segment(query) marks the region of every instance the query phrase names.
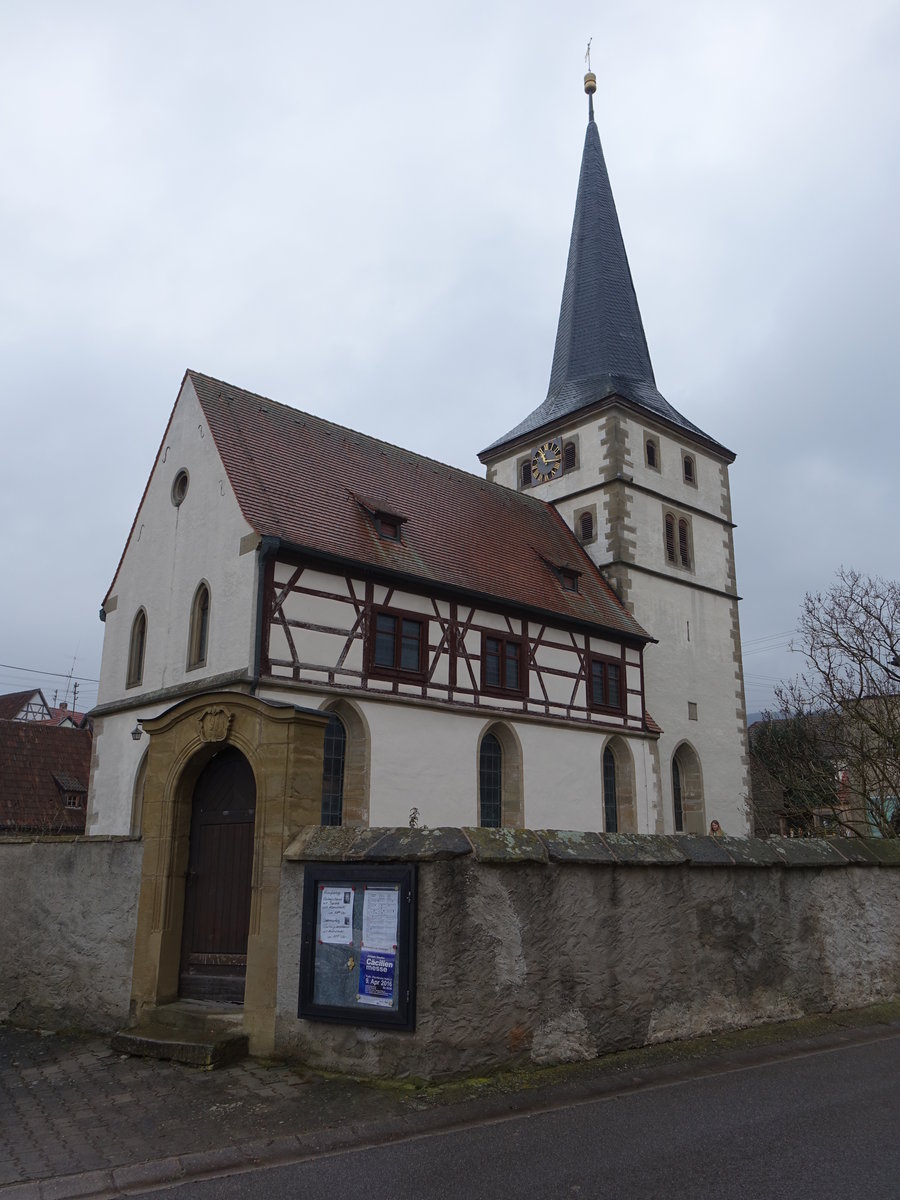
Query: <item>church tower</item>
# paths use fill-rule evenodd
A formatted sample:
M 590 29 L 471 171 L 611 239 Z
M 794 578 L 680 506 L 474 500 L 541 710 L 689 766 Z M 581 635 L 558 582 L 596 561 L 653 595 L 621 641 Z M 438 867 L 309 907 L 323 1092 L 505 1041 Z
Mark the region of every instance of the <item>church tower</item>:
M 715 819 L 728 834 L 742 835 L 748 832 L 746 722 L 728 469 L 735 455 L 672 408 L 657 388 L 593 110 L 596 76 L 585 76 L 589 113 L 549 388 L 545 400 L 519 424 L 480 453 L 489 479 L 552 503 L 640 623 L 656 640 L 644 653 L 646 709 L 661 730 L 657 746 L 658 782 L 655 827 L 657 832 L 706 832 Z

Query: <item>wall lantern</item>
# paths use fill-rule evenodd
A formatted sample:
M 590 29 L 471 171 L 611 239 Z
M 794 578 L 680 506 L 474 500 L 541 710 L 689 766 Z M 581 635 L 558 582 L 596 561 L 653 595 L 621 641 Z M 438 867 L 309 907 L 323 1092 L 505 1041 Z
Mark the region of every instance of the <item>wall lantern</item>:
M 132 739 L 136 742 L 141 739 L 142 733 L 141 721 L 137 720 L 135 727 L 131 732 Z

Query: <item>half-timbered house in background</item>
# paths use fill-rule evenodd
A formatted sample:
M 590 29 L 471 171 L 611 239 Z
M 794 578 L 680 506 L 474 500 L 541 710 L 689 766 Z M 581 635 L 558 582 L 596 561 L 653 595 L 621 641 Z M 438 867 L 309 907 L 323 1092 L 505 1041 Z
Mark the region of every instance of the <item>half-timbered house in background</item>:
M 285 842 L 305 823 L 406 826 L 414 809 L 428 826 L 502 825 L 628 832 L 703 832 L 713 816 L 731 833 L 746 833 L 746 735 L 728 476 L 734 455 L 668 405 L 656 386 L 591 106 L 549 392 L 542 405 L 482 453 L 486 480 L 190 370 L 186 373 L 102 613 L 105 627 L 88 822 L 90 834 L 142 833 L 145 843 L 139 931 L 146 996 L 228 994 L 225 959 L 244 962 L 248 911 L 251 948 L 277 920 L 277 876 Z M 210 952 L 199 931 L 222 892 L 225 879 L 237 923 Z M 273 968 L 272 946 L 259 950 L 257 979 L 265 982 Z

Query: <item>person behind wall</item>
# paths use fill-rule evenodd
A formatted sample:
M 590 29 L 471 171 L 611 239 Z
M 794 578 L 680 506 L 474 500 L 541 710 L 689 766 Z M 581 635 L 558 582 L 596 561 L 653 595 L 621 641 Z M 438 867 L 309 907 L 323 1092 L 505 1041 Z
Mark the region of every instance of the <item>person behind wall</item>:
M 709 836 L 715 837 L 719 837 L 723 836 L 723 832 L 719 822 L 715 819 L 710 821 Z

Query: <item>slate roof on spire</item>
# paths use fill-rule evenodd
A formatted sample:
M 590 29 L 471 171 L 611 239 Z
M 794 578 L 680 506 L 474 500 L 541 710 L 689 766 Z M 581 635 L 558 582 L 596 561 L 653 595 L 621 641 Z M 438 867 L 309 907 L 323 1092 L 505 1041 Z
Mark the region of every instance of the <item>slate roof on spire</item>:
M 617 396 L 714 447 L 730 458 L 734 456 L 683 416 L 664 398 L 657 388 L 601 144 L 591 105 L 584 147 L 548 396 L 525 420 L 482 451 L 482 457 L 516 439 L 589 406 Z

